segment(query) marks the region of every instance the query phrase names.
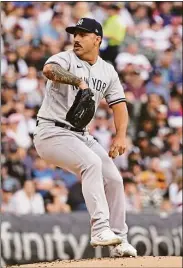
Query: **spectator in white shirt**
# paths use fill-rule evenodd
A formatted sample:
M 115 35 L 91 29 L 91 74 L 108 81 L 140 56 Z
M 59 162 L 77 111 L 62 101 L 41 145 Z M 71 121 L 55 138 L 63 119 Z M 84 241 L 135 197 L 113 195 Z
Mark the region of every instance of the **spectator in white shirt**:
M 24 117 L 23 115 L 18 113 L 13 113 L 15 114 L 11 114 L 8 119 L 8 127 L 6 133 L 7 137 L 8 137 L 14 140 L 17 146 L 24 148 L 26 148 L 26 149 L 30 147 L 32 143 L 31 139 L 29 135 L 27 126 L 25 124 Z
M 155 16 L 151 22 L 150 25 L 151 26 L 140 33 L 140 37 L 142 46 L 149 48 L 150 48 L 154 49 L 152 50 L 163 51 L 170 47 L 169 46 L 170 44 L 168 38 L 169 40 L 169 34 L 166 32 L 164 27 L 163 26 L 163 19 L 159 16 Z
M 149 77 L 149 73 L 151 70 L 151 65 L 148 59 L 144 55 L 140 54 L 138 54 L 138 49 L 139 49 L 137 44 L 133 43 L 128 45 L 127 50 L 126 52 L 122 52 L 119 54 L 118 55 L 115 61 L 117 70 L 119 73 L 124 70 L 124 69 L 128 64 L 132 64 L 136 66 L 140 71 L 140 75 L 143 80 L 147 80 Z
M 42 196 L 38 193 L 37 192 L 36 194 L 34 181 L 30 180 L 26 180 L 28 181 L 25 181 L 23 189 L 16 192 L 12 198 L 9 207 L 9 212 L 12 213 L 20 215 L 31 214 L 44 214 L 45 212 L 44 204 Z
M 183 197 L 182 199 L 183 192 L 182 187 L 183 189 L 183 180 L 181 176 L 179 176 L 176 182 L 172 183 L 169 188 L 169 190 L 170 200 L 175 209 L 176 212 L 181 212 L 182 214 L 183 199 L 182 201 Z
M 29 94 L 35 91 L 36 91 L 36 90 L 38 86 L 37 74 L 36 69 L 35 67 L 29 67 L 28 70 L 28 75 L 26 77 L 22 78 L 21 78 L 17 81 L 17 85 L 18 93 L 21 94 Z

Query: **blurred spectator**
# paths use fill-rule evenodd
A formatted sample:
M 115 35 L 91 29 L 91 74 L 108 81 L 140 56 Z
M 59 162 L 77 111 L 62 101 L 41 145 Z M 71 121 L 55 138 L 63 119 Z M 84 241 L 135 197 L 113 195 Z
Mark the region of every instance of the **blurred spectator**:
M 15 192 L 21 188 L 21 185 L 18 179 L 9 175 L 8 167 L 7 164 L 3 164 L 1 170 L 2 187 L 2 190 L 3 188 L 5 192 L 6 189 L 12 189 L 12 192 Z
M 42 2 L 39 6 L 38 21 L 38 25 L 44 25 L 50 22 L 52 18 L 53 14 L 53 10 L 52 7 L 53 3 L 51 2 Z
M 22 76 L 23 76 L 27 75 L 28 71 L 27 65 L 25 61 L 19 57 L 19 56 L 16 51 L 12 50 L 8 50 L 5 55 L 1 60 L 1 75 L 5 75 L 7 73 L 16 73 L 18 78 L 20 74 Z
M 32 46 L 29 50 L 29 52 L 26 56 L 26 62 L 28 66 L 35 66 L 36 70 L 38 71 L 42 71 L 44 64 L 46 60 L 45 53 L 41 44 L 38 43 L 36 46 L 36 44 Z
M 126 97 L 128 101 L 134 104 L 136 101 L 136 100 L 140 101 L 139 100 L 143 99 L 144 96 L 146 92 L 146 88 L 145 85 L 144 80 L 141 76 L 140 71 L 136 66 L 136 65 L 129 63 L 131 64 L 127 64 L 123 70 L 121 72 L 121 76 L 123 81 L 125 85 L 124 90 L 125 88 Z
M 26 179 L 27 179 L 26 168 L 24 164 L 21 159 L 19 152 L 20 148 L 17 147 L 15 143 L 14 145 L 12 142 L 10 149 L 9 147 L 9 152 L 6 163 L 6 167 L 8 168 L 8 174 L 13 177 L 17 178 L 21 184 L 21 187 Z
M 160 51 L 163 51 L 169 47 L 169 36 L 165 31 L 163 27 L 163 20 L 160 16 L 156 15 L 152 17 L 150 21 L 150 27 L 146 27 L 143 31 L 140 32 L 140 40 L 143 47 L 151 49 L 157 51 L 158 55 Z
M 34 179 L 36 187 L 37 190 L 44 196 L 47 192 L 48 191 L 53 187 L 53 169 L 47 166 L 49 165 L 42 159 L 38 157 L 37 157 L 34 162 L 34 166 L 32 170 L 32 175 Z
M 35 192 L 35 186 L 33 181 L 29 180 L 27 180 L 24 184 L 23 189 L 16 192 L 11 199 L 9 207 L 9 212 L 20 215 L 29 214 L 41 214 L 45 213 L 43 200 L 40 194 Z
M 140 125 L 145 119 L 155 119 L 157 112 L 158 107 L 164 102 L 161 96 L 157 95 L 153 93 L 152 93 L 147 96 L 147 100 L 144 104 L 143 102 L 142 105 L 140 109 L 139 116 L 138 120 Z
M 150 163 L 149 166 L 149 170 L 153 172 L 156 176 L 156 181 L 157 179 L 156 184 L 157 182 L 156 187 L 163 190 L 167 189 L 167 184 L 166 175 L 164 171 L 161 166 L 160 159 L 157 157 L 153 157 L 155 158 L 152 158 Z
M 163 196 L 163 199 L 160 207 L 160 211 L 161 215 L 163 215 L 167 216 L 169 214 L 173 213 L 173 207 L 171 203 L 169 198 L 169 194 L 167 190 L 167 194 L 166 192 Z
M 26 77 L 25 78 L 21 78 L 18 80 L 17 81 L 17 85 L 18 93 L 21 94 L 27 94 L 33 92 L 31 91 L 35 91 L 38 86 L 37 76 L 36 75 L 36 71 L 35 67 L 29 67 L 28 69 L 28 73 Z M 26 89 L 24 86 L 26 83 Z
M 74 5 L 72 11 L 73 24 L 74 24 L 81 18 L 87 17 L 89 18 L 93 18 L 93 15 L 91 11 L 90 10 L 90 2 L 85 2 L 77 1 L 79 2 L 74 2 Z
M 71 211 L 70 207 L 67 203 L 66 205 L 68 198 L 68 191 L 63 182 L 59 180 L 57 180 L 55 181 L 53 186 L 44 198 L 45 202 L 46 210 L 48 213 L 63 213 L 61 212 L 67 213 Z
M 183 180 L 181 176 L 178 176 L 177 181 L 176 181 L 169 186 L 169 190 L 170 200 L 175 210 L 176 211 L 182 213 L 183 201 L 182 202 L 183 188 Z
M 1 192 L 1 205 L 0 209 L 1 213 L 9 212 L 9 208 L 11 199 L 13 195 L 13 191 L 12 191 L 11 187 L 3 187 L 5 188 L 0 190 Z
M 147 80 L 149 76 L 149 72 L 151 71 L 151 65 L 148 59 L 143 55 L 138 53 L 139 49 L 138 45 L 134 43 L 135 44 L 129 44 L 127 48 L 126 47 L 126 52 L 122 52 L 117 56 L 116 61 L 116 66 L 117 70 L 119 73 L 123 70 L 124 70 L 127 65 L 131 64 L 135 67 L 135 71 L 139 72 L 141 77 L 143 80 Z
M 172 16 L 171 17 L 171 12 L 172 4 L 168 2 L 161 2 L 163 3 L 159 3 L 159 13 L 162 18 L 164 22 L 164 25 L 166 25 L 170 24 Z
M 167 85 L 163 82 L 162 72 L 159 70 L 154 70 L 152 74 L 152 81 L 148 82 L 146 86 L 147 90 L 147 94 L 156 94 L 162 96 L 164 101 L 167 103 L 168 103 L 170 96 L 170 90 Z
M 78 181 L 78 177 L 74 174 L 70 172 L 69 172 L 66 170 L 58 168 L 55 168 L 54 171 L 54 175 L 53 173 L 54 179 L 55 180 L 59 180 L 63 181 L 66 187 L 69 188 Z
M 50 23 L 49 21 L 47 24 L 41 25 L 40 29 L 39 30 L 40 39 L 46 44 L 52 46 L 54 45 L 58 50 L 58 52 L 63 48 L 64 42 L 65 36 L 66 38 L 65 25 L 63 19 L 63 14 L 55 12 L 54 12 Z
M 140 24 L 146 22 L 150 21 L 149 20 L 148 15 L 148 9 L 147 5 L 146 5 L 141 2 L 136 8 L 134 11 L 133 15 L 133 19 L 136 26 L 137 25 L 140 23 Z
M 125 34 L 125 28 L 123 24 L 122 26 L 120 15 L 120 10 L 121 8 L 120 3 L 111 3 L 108 7 L 107 12 L 108 14 L 108 18 L 104 21 L 103 25 L 103 29 L 104 39 L 102 43 L 101 50 L 102 48 L 101 54 L 102 58 L 107 61 L 111 62 L 114 66 L 115 60 L 118 54 L 118 50 L 120 45 L 124 38 Z
M 163 193 L 164 193 L 161 189 L 157 188 L 157 179 L 155 174 L 149 171 L 145 172 L 139 176 L 143 182 L 139 184 L 140 198 L 142 203 L 142 207 L 144 211 L 154 211 L 152 210 L 158 211 L 160 208 L 163 198 Z M 144 180 L 145 178 L 145 182 Z
M 126 208 L 127 212 L 139 212 L 141 210 L 141 206 L 140 197 L 136 182 L 135 182 L 131 179 L 125 179 L 124 177 L 124 186 L 126 201 Z
M 8 137 L 14 140 L 17 145 L 17 146 L 21 147 L 26 148 L 30 147 L 31 143 L 31 139 L 29 135 L 27 127 L 24 123 L 24 116 L 20 114 L 16 113 L 12 113 L 8 118 L 8 125 L 6 133 L 7 137 Z

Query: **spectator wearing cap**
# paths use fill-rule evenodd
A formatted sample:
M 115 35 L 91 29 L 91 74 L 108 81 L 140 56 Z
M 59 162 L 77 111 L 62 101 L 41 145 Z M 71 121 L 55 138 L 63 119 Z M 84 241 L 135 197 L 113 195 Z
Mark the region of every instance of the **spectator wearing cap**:
M 152 73 L 152 81 L 148 82 L 146 86 L 147 90 L 147 94 L 156 94 L 162 96 L 165 102 L 168 103 L 168 102 L 170 98 L 170 90 L 166 84 L 164 84 L 163 79 L 163 78 L 161 70 L 157 69 L 155 69 Z
M 120 14 L 120 3 L 112 3 L 112 4 L 108 6 L 107 12 L 108 14 L 108 18 L 104 22 L 103 24 L 104 40 L 103 44 L 101 46 L 102 51 L 101 52 L 101 57 L 105 60 L 111 62 L 114 66 L 115 64 L 115 60 L 117 56 L 119 47 L 123 40 L 124 40 L 125 34 L 126 31 L 124 26 L 122 24 Z M 106 46 L 104 49 L 103 45 L 105 41 Z
M 44 214 L 45 210 L 44 207 L 44 203 L 42 197 L 39 193 L 36 193 L 35 188 L 34 182 L 30 180 L 26 180 L 24 184 L 23 189 L 20 190 L 15 193 L 10 202 L 9 208 L 9 212 L 19 215 L 32 214 Z

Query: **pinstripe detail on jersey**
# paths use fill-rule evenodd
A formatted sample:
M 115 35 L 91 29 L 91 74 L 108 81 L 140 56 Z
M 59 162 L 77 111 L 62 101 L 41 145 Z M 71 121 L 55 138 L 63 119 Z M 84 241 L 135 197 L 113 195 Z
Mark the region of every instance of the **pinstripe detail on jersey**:
M 126 99 L 124 98 L 119 98 L 119 99 L 112 101 L 109 103 L 107 104 L 110 106 L 111 106 L 118 103 L 122 102 L 126 102 Z

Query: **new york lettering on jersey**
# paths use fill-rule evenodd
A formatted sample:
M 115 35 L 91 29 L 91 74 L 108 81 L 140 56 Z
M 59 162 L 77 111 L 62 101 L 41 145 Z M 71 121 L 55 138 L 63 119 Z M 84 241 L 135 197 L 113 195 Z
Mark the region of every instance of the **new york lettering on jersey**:
M 107 87 L 107 83 L 99 79 L 95 78 L 94 77 L 90 78 L 91 83 L 89 83 L 89 77 L 79 77 L 81 78 L 86 82 L 88 86 L 92 88 L 94 90 L 99 91 L 103 93 L 104 93 L 104 92 Z M 78 88 L 74 86 L 73 85 L 73 90 L 78 90 Z

